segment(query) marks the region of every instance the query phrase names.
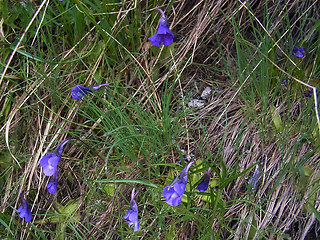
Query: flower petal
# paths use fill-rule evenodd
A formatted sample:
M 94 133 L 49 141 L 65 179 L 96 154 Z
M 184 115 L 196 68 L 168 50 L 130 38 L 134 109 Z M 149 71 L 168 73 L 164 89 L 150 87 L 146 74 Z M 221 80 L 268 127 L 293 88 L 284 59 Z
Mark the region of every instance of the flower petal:
M 92 88 L 95 92 L 96 91 L 101 87 L 105 86 L 109 86 L 109 84 L 101 84 L 99 85 L 93 85 Z
M 20 213 L 19 216 L 21 218 L 25 218 L 26 223 L 27 222 L 30 222 L 32 219 L 32 214 L 27 202 L 23 197 L 22 200 L 22 205 L 18 208 L 17 212 Z
M 171 36 L 170 34 L 166 34 L 165 36 L 164 34 L 162 38 L 164 46 L 167 46 L 172 44 L 173 42 L 174 36 L 173 35 Z
M 200 191 L 198 192 L 204 192 L 208 189 L 210 178 L 210 172 L 211 168 L 209 166 L 209 168 L 202 177 L 202 181 L 200 183 L 197 187 L 196 189 Z
M 55 194 L 57 188 L 58 182 L 58 171 L 55 171 L 57 172 L 53 175 L 53 179 L 48 183 L 47 188 L 49 193 L 51 194 Z
M 159 22 L 160 22 L 156 34 L 149 38 L 147 38 L 151 41 L 152 45 L 159 47 L 162 43 L 166 46 L 167 46 L 173 43 L 174 36 L 170 30 L 168 26 L 167 19 L 162 10 L 160 9 L 158 9 L 162 15 Z
M 136 195 L 134 194 L 135 190 L 135 188 L 133 188 L 131 196 L 131 199 L 129 208 L 124 218 L 129 226 L 134 225 L 134 231 L 140 230 L 139 229 L 138 212 L 138 207 L 134 199 Z
M 167 204 L 171 205 L 172 206 L 178 206 L 181 202 L 186 186 L 188 178 L 188 171 L 191 166 L 194 162 L 195 161 L 192 161 L 182 170 L 178 177 L 174 180 L 167 186 L 164 189 L 162 193 L 163 197 L 165 197 Z
M 172 32 L 170 30 L 166 25 L 161 24 L 160 24 L 157 31 L 158 34 L 165 35 Z
M 168 186 L 164 188 L 162 195 L 165 197 L 166 201 L 166 203 L 170 205 L 171 206 L 178 206 L 181 202 L 183 194 L 181 195 L 176 192 L 172 186 L 171 188 L 169 184 Z
M 160 46 L 162 42 L 161 37 L 158 36 L 158 33 L 157 33 L 152 36 L 153 37 L 148 38 L 154 46 L 160 47 Z
M 293 55 L 299 58 L 302 58 L 304 56 L 305 52 L 304 48 L 303 47 L 297 48 L 299 47 L 294 46 L 292 51 Z
M 72 98 L 78 100 L 80 99 L 85 95 L 93 91 L 90 88 L 82 86 L 83 85 L 76 85 L 71 91 Z
M 43 169 L 43 173 L 47 176 L 51 176 L 55 174 L 57 166 L 61 156 L 56 156 L 55 154 L 51 153 L 49 153 L 41 158 L 40 163 Z
M 43 156 L 40 160 L 40 165 L 42 166 L 44 174 L 47 176 L 52 176 L 56 173 L 58 164 L 60 160 L 63 150 L 64 145 L 72 139 L 70 138 L 62 141 L 54 151 L 50 153 Z

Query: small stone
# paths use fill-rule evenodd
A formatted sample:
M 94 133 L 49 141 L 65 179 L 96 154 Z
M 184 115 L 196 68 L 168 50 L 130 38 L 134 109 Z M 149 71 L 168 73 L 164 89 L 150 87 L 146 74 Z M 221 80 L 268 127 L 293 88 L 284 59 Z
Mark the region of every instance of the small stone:
M 209 87 L 206 87 L 203 91 L 201 95 L 202 100 L 203 99 L 207 99 L 210 95 L 212 91 L 213 90 Z
M 203 108 L 205 104 L 205 101 L 203 100 L 195 99 L 191 99 L 188 104 L 189 107 L 192 108 Z

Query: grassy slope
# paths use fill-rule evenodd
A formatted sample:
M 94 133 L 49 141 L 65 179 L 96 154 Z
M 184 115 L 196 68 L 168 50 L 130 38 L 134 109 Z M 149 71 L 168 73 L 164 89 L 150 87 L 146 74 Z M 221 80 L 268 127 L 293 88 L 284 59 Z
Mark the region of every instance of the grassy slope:
M 13 2 L 1 1 L 3 21 L 0 28 L 1 44 L 1 122 L 1 194 L 0 235 L 15 239 L 48 239 L 52 237 L 78 239 L 123 239 L 131 237 L 139 239 L 289 239 L 312 239 L 318 226 L 319 131 L 313 96 L 308 98 L 308 87 L 297 81 L 319 87 L 319 22 L 318 1 L 297 1 L 278 4 L 273 1 L 243 5 L 240 1 L 199 1 L 196 5 L 190 1 L 160 1 L 129 1 L 114 5 L 107 1 L 64 1 Z M 57 194 L 49 195 L 45 187 L 51 179 L 44 176 L 39 165 L 40 158 L 54 149 L 56 145 L 68 136 L 82 139 L 67 144 L 60 164 L 60 179 Z M 171 182 L 188 160 L 197 160 L 196 164 L 190 169 L 187 190 L 181 206 L 173 208 L 166 204 L 161 196 L 162 188 Z M 178 41 L 169 47 L 156 48 L 151 46 L 147 38 L 155 33 L 159 16 L 155 9 L 160 6 L 165 10 Z M 128 228 L 123 217 L 127 211 L 132 186 L 140 191 L 136 199 L 139 209 L 140 231 L 134 232 Z M 88 86 L 107 82 L 111 84 L 78 101 L 71 99 L 70 91 L 76 83 Z M 20 204 L 19 194 L 30 189 L 28 199 L 34 216 L 32 223 L 27 224 L 17 216 L 16 211 Z M 190 109 L 187 104 L 190 98 L 198 98 L 205 86 L 212 87 L 212 93 L 203 109 Z M 214 170 L 209 191 L 201 194 L 194 189 L 202 174 L 210 166 Z M 256 164 L 261 173 L 256 193 L 248 186 L 248 178 L 252 175 Z M 292 56 L 291 46 L 304 46 L 308 54 L 302 59 Z M 289 83 L 285 86 L 280 83 L 285 79 Z

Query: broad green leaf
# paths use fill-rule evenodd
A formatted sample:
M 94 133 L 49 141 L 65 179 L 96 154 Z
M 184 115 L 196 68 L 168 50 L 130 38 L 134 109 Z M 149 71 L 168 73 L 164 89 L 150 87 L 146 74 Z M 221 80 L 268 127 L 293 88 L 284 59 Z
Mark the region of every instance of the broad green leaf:
M 117 185 L 110 183 L 112 184 L 108 184 L 104 185 L 103 190 L 104 192 L 108 194 L 108 195 L 112 197 L 113 195 L 114 197 L 115 190 L 115 186 Z
M 80 205 L 80 198 L 72 200 L 71 200 L 64 206 L 63 206 L 59 209 L 62 215 L 63 214 L 67 216 L 65 217 L 69 217 L 73 215 L 71 214 L 73 214 L 79 209 Z

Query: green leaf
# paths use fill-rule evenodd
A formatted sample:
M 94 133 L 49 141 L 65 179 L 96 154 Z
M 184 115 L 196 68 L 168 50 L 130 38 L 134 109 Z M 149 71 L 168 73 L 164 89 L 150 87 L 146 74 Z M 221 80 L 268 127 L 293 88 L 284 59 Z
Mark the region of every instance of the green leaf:
M 281 116 L 280 115 L 278 110 L 276 108 L 273 112 L 272 117 L 272 119 L 276 129 L 279 131 L 281 131 L 283 127 L 282 124 Z
M 131 179 L 132 180 L 126 179 L 118 179 L 120 180 L 112 179 L 107 179 L 103 180 L 98 180 L 94 182 L 101 183 L 133 183 L 140 184 L 156 188 L 160 190 L 163 188 L 155 184 L 145 181 L 141 180 L 137 180 Z
M 8 0 L 1 0 L 0 3 L 0 11 L 1 15 L 0 15 L 3 19 L 7 19 L 8 17 Z
M 117 185 L 110 183 L 112 184 L 108 184 L 104 185 L 103 190 L 105 193 L 112 197 L 113 195 L 114 197 L 115 191 L 115 186 Z
M 79 209 L 80 205 L 81 201 L 80 203 L 80 198 L 72 200 L 70 200 L 65 206 L 61 206 L 59 210 L 60 210 L 61 214 L 63 214 L 67 216 L 65 217 L 69 217 L 71 216 Z
M 64 206 L 57 204 L 58 205 L 57 208 L 58 212 L 56 211 L 54 216 L 48 217 L 48 220 L 49 222 L 58 224 L 66 222 L 66 221 L 71 222 L 79 221 L 81 219 L 77 216 L 74 216 L 74 215 L 79 208 L 81 203 L 81 202 L 80 198 L 76 198 L 78 199 L 75 199 L 68 201 L 68 203 Z
M 254 239 L 255 235 L 257 231 L 257 222 L 254 216 L 253 217 L 249 233 L 248 239 Z
M 307 165 L 303 167 L 304 171 L 304 175 L 307 177 L 309 177 L 313 174 L 314 170 L 312 169 Z
M 39 57 L 33 55 L 23 50 L 19 49 L 18 48 L 17 52 L 22 55 L 28 58 L 30 58 L 36 61 L 46 63 L 51 63 L 53 62 L 46 61 L 46 60 Z M 11 47 L 9 48 L 13 49 L 15 48 Z
M 3 213 L 0 213 L 0 223 L 6 228 L 1 228 L 0 232 L 2 236 L 3 234 L 3 237 L 5 233 L 5 229 L 10 232 L 10 233 L 13 237 L 14 235 L 10 228 L 8 224 L 9 224 L 10 220 L 10 216 L 7 215 Z
M 311 210 L 315 215 L 318 221 L 320 222 L 320 215 L 319 211 L 315 208 L 313 204 L 311 204 L 308 200 L 308 204 L 311 209 Z

